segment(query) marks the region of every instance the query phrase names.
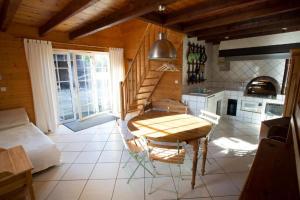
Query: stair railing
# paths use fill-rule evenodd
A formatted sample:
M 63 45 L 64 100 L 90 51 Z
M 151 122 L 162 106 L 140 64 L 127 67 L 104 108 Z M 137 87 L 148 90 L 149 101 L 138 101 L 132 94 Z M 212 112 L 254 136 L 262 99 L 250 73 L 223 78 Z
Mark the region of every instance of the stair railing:
M 121 118 L 124 119 L 127 113 L 135 107 L 135 103 L 137 99 L 137 95 L 142 83 L 145 78 L 147 73 L 150 69 L 150 65 L 149 61 L 148 56 L 149 51 L 152 44 L 155 40 L 158 31 L 156 25 L 148 24 L 143 35 L 136 54 L 130 64 L 126 74 L 123 82 L 120 83 L 120 90 L 121 114 Z

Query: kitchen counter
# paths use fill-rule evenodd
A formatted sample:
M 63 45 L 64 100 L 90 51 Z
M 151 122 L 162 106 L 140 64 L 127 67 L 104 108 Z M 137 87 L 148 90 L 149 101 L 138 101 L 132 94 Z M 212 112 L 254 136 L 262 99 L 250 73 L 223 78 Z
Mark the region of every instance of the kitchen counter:
M 200 114 L 201 110 L 205 110 L 222 116 L 231 119 L 260 124 L 262 120 L 272 119 L 272 116 L 266 113 L 265 109 L 267 104 L 276 104 L 283 105 L 284 101 L 284 95 L 277 95 L 276 99 L 264 98 L 265 97 L 245 96 L 244 91 L 236 90 L 231 90 L 219 88 L 209 88 L 210 91 L 208 93 L 186 92 L 182 94 L 182 102 L 188 106 L 190 113 L 196 116 Z M 228 107 L 234 109 L 233 113 L 228 112 Z M 229 102 L 235 106 L 234 108 L 230 107 L 233 105 L 229 105 Z

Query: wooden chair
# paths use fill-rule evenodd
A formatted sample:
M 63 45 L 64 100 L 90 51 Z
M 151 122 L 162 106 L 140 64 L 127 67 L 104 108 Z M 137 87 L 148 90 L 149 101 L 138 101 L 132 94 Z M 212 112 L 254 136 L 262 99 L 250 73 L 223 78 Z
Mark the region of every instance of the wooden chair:
M 33 167 L 22 146 L 18 146 L 8 149 L 0 149 L 0 199 L 8 200 L 25 199 L 29 199 L 34 200 L 35 198 L 33 189 L 32 184 L 32 177 L 31 172 Z
M 178 166 L 179 170 L 179 175 L 177 184 L 177 188 L 175 183 L 175 181 L 174 183 L 177 197 L 177 199 L 179 199 L 179 195 L 180 179 L 182 180 L 181 165 L 184 164 L 185 156 L 186 152 L 184 148 L 185 143 L 178 143 L 180 142 L 175 143 L 165 142 L 158 142 L 152 141 L 143 137 L 141 137 L 142 141 L 144 141 L 146 148 L 147 146 L 148 157 L 156 175 L 160 175 L 159 174 L 155 165 L 154 166 L 154 161 L 162 162 L 164 163 L 175 164 Z M 153 175 L 151 182 L 149 192 L 149 194 L 153 193 L 152 189 L 153 185 L 153 181 L 155 177 Z M 173 181 L 174 177 L 172 172 L 171 174 Z
M 215 114 L 207 111 L 201 110 L 200 113 L 199 117 L 203 119 L 208 121 L 213 124 L 213 125 L 210 132 L 207 137 L 208 139 L 209 142 L 212 137 L 216 127 L 219 123 L 219 121 L 221 117 L 221 116 Z
M 143 111 L 146 112 L 152 110 L 162 111 L 169 112 L 174 112 L 178 113 L 187 114 L 188 112 L 188 107 L 184 105 L 184 104 L 179 101 L 170 99 L 160 99 L 162 100 L 152 101 L 150 102 L 145 106 Z
M 133 159 L 138 163 L 138 164 L 130 176 L 130 177 L 127 182 L 128 184 L 140 166 L 141 167 L 142 167 L 149 173 L 153 176 L 154 176 L 151 171 L 147 168 L 145 162 L 146 164 L 147 155 L 146 150 L 140 141 L 140 139 L 132 135 L 128 130 L 126 121 L 119 121 L 118 123 L 120 131 L 120 134 L 122 138 L 122 142 L 123 142 L 125 148 L 129 154 L 130 156 L 123 166 L 124 169 L 132 158 Z

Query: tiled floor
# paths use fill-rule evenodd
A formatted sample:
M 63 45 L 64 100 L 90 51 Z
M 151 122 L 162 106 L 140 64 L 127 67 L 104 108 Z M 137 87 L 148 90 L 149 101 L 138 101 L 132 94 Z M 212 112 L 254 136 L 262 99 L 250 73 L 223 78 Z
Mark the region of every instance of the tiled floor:
M 151 181 L 150 174 L 146 173 L 140 168 L 130 183 L 126 183 L 132 171 L 137 165 L 135 161 L 131 160 L 127 167 L 123 169 L 123 165 L 129 156 L 124 148 L 118 130 L 116 122 L 114 121 L 74 133 L 62 125 L 56 133 L 49 136 L 54 141 L 55 141 L 62 152 L 62 165 L 53 167 L 45 171 L 34 175 L 34 187 L 37 199 L 58 200 L 144 200 L 176 199 L 174 183 L 177 184 L 177 180 L 173 180 L 169 174 L 176 173 L 177 166 L 157 163 L 157 168 L 163 175 L 154 179 L 153 192 L 148 194 Z M 238 198 L 246 178 L 257 148 L 259 127 L 255 125 L 243 123 L 236 121 L 223 120 L 217 127 L 212 139 L 209 144 L 208 153 L 208 158 L 205 176 L 200 176 L 200 161 L 198 167 L 199 176 L 197 177 L 195 190 L 191 190 L 190 184 L 191 178 L 191 154 L 187 155 L 183 170 L 184 179 L 180 181 L 180 199 L 217 200 L 234 200 Z

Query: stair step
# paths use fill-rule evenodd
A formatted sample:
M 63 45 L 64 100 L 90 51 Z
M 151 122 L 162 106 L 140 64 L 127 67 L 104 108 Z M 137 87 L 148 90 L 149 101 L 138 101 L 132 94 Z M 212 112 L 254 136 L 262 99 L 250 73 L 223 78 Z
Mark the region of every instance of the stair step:
M 146 97 L 137 97 L 137 100 L 146 100 L 148 98 Z
M 146 86 L 144 87 L 145 86 L 140 87 L 139 91 L 138 92 L 138 93 L 147 92 L 152 92 L 155 87 L 156 86 Z
M 156 85 L 158 83 L 159 79 L 158 78 L 156 79 L 144 79 L 142 86 L 143 85 Z
M 146 76 L 147 78 L 152 77 L 158 77 L 159 78 L 162 73 L 163 72 L 158 71 L 154 71 L 150 70 L 151 71 L 148 71 Z
M 146 87 L 155 86 L 157 84 L 147 84 L 143 83 L 141 87 Z
M 145 92 L 143 93 L 138 93 L 137 95 L 137 99 L 141 99 L 145 98 L 146 99 L 150 96 L 151 92 Z
M 160 77 L 159 76 L 149 77 L 146 76 L 145 80 L 148 79 L 159 79 Z

